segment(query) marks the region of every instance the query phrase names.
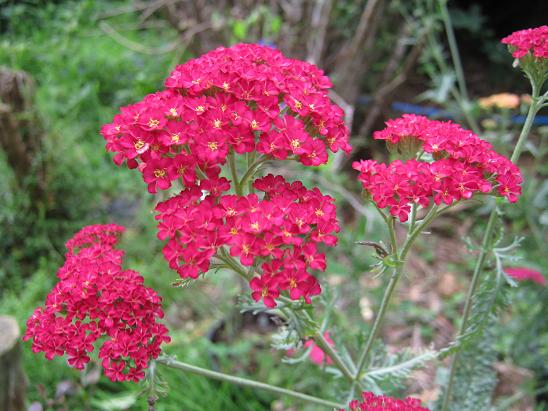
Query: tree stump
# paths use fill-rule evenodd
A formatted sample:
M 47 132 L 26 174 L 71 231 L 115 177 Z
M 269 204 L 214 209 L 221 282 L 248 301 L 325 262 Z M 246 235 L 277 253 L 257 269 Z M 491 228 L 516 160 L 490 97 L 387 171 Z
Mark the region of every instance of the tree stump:
M 39 119 L 33 107 L 34 83 L 31 77 L 23 71 L 16 71 L 0 66 L 0 147 L 7 155 L 7 163 L 12 169 L 20 189 L 29 190 L 33 201 L 43 198 L 46 183 L 45 176 L 45 169 L 40 155 L 38 155 L 41 149 L 43 132 L 41 128 Z M 28 176 L 33 176 L 32 181 L 27 181 Z
M 23 411 L 25 406 L 24 396 L 25 397 L 26 382 L 21 363 L 21 358 L 20 333 L 18 325 L 14 318 L 7 316 L 0 316 L 0 410 L 5 411 Z

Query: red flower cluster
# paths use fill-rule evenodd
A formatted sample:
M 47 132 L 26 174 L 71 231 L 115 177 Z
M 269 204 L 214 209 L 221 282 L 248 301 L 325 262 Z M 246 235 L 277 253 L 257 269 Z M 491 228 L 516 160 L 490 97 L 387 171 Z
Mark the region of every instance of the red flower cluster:
M 524 267 L 511 267 L 503 269 L 509 276 L 518 281 L 524 281 L 529 280 L 538 284 L 542 286 L 545 286 L 547 282 L 546 278 L 539 271 Z
M 428 409 L 421 406 L 420 400 L 410 397 L 403 400 L 384 396 L 377 396 L 370 392 L 362 392 L 362 401 L 354 400 L 349 403 L 349 411 L 429 411 Z M 344 409 L 340 409 L 340 411 L 345 411 Z
M 333 198 L 324 195 L 316 188 L 309 190 L 300 182 L 288 183 L 280 176 L 269 175 L 254 182 L 253 187 L 264 194 L 261 200 L 255 193 L 245 196 L 221 195 L 228 187 L 211 190 L 202 200 L 202 192 L 196 187 L 187 189 L 157 206 L 159 225 L 158 237 L 162 240 L 169 239 L 163 251 L 171 268 L 177 270 L 182 278 L 196 278 L 209 269 L 212 256 L 223 259 L 224 246 L 228 247 L 231 257 L 238 257 L 242 266 L 254 266 L 254 272 L 262 272 L 250 281 L 252 296 L 256 301 L 263 300 L 266 306 L 272 307 L 276 305 L 275 300 L 282 291 L 287 291 L 291 299 L 297 300 L 302 297 L 309 303 L 311 296 L 319 294 L 321 290 L 316 278 L 308 273 L 308 269 L 325 270 L 325 255 L 318 252 L 317 244 L 322 243 L 332 247 L 338 240 L 333 234 L 339 230 Z
M 463 129 L 455 123 L 430 120 L 425 117 L 407 114 L 400 118 L 388 121 L 385 129 L 374 133 L 374 139 L 386 140 L 391 146 L 420 149 L 434 157 L 432 162 L 410 160 L 405 162 L 397 160 L 387 165 L 373 160 L 364 160 L 353 163 L 353 168 L 360 172 L 359 178 L 363 185 L 379 208 L 389 208 L 391 214 L 406 222 L 412 203 L 427 207 L 432 199 L 438 206 L 441 202 L 448 204 L 471 197 L 476 193 L 491 193 L 495 187 L 500 195 L 515 203 L 521 193 L 522 178 L 519 169 L 508 159 L 492 150 L 492 146 L 468 130 Z
M 113 248 L 124 228 L 116 225 L 95 225 L 86 227 L 65 244 L 68 250 L 65 263 L 57 273 L 60 280 L 46 298 L 45 307 L 38 307 L 28 321 L 24 340 L 33 339 L 32 352 L 44 352 L 47 359 L 67 354 L 69 366 L 82 370 L 90 360 L 89 353 L 94 350 L 94 342 L 100 338 L 106 338 L 98 352 L 107 377 L 114 381 L 132 380 L 136 381 L 142 379 L 149 359 L 158 357 L 161 343 L 170 341 L 165 326 L 156 321 L 163 317 L 161 298 L 151 289 L 144 286 L 142 276 L 134 271 L 121 269 L 123 251 Z
M 545 25 L 540 27 L 517 31 L 502 39 L 501 43 L 509 45 L 512 52 L 512 56 L 516 58 L 521 58 L 528 54 L 531 50 L 533 57 L 544 59 L 548 59 L 548 26 Z
M 167 90 L 148 95 L 139 103 L 121 108 L 121 113 L 115 116 L 113 123 L 103 126 L 102 133 L 107 142 L 107 151 L 117 152 L 114 161 L 119 165 L 125 161 L 130 168 L 138 167 L 151 193 L 169 188 L 174 180 L 179 180 L 187 187 L 196 186 L 201 179 L 200 187 L 218 184 L 219 166 L 224 164 L 229 153 L 243 154 L 256 151 L 270 158 L 283 160 L 291 156 L 307 166 L 316 166 L 327 162 L 327 149 L 335 152 L 341 149 L 349 153 L 348 131 L 344 123 L 342 110 L 331 102 L 327 94 L 332 82 L 315 66 L 301 61 L 286 58 L 278 51 L 268 47 L 250 44 L 240 44 L 229 48 L 220 48 L 177 67 L 166 80 Z

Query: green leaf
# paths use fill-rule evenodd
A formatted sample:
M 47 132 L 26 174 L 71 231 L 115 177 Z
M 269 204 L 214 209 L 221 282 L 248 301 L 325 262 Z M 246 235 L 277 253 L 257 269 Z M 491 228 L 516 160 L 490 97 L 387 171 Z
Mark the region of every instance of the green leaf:
M 109 398 L 101 399 L 92 399 L 91 402 L 95 409 L 106 411 L 126 410 L 130 408 L 136 404 L 138 396 L 136 392 L 130 392 L 115 396 L 110 396 Z
M 449 404 L 448 411 L 490 411 L 494 409 L 492 405 L 492 395 L 497 382 L 496 373 L 493 368 L 493 364 L 496 360 L 497 354 L 495 347 L 496 337 L 494 330 L 496 323 L 496 317 L 491 317 L 482 334 L 482 338 L 477 341 L 473 346 L 468 346 L 460 352 L 460 358 L 457 367 L 452 392 L 451 400 Z M 441 409 L 443 394 L 446 386 L 444 382 L 440 397 L 434 409 L 437 410 Z

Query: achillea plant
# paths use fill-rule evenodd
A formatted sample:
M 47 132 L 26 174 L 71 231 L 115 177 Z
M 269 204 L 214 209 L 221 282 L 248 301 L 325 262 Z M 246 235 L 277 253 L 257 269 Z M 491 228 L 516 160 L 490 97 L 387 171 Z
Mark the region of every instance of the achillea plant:
M 282 319 L 285 336 L 280 350 L 309 349 L 310 359 L 346 381 L 349 390 L 333 401 L 180 362 L 170 356 L 159 356 L 161 343 L 169 341 L 166 328 L 158 321 L 163 315 L 158 294 L 144 286 L 140 274 L 121 268 L 123 252 L 114 248 L 121 226 L 88 226 L 67 243 L 67 261 L 58 274 L 61 280 L 29 321 L 25 339 L 33 338 L 33 350 L 45 352 L 47 358 L 68 353 L 69 364 L 81 370 L 90 359 L 88 354 L 99 337 L 107 337 L 99 351 L 107 377 L 116 380 L 141 380 L 148 362 L 291 397 L 324 407 L 355 410 L 425 410 L 417 399 L 400 400 L 368 393 L 380 377 L 402 381 L 416 367 L 441 355 L 430 350 L 410 359 L 405 352 L 379 365 L 374 351 L 389 304 L 403 274 L 411 246 L 436 217 L 455 205 L 475 197 L 502 197 L 513 203 L 520 197 L 522 177 L 516 163 L 538 108 L 546 104 L 546 96 L 539 96 L 546 74 L 526 64 L 522 66 L 534 83 L 529 114 L 511 159 L 496 153 L 488 142 L 456 124 L 409 115 L 387 122 L 387 128 L 374 134 L 402 158 L 386 164 L 366 159 L 353 163 L 367 196 L 386 224 L 389 246 L 368 241 L 358 242 L 375 248 L 383 271 L 391 271 L 382 301 L 363 347 L 356 354 L 347 349 L 339 333 L 326 333 L 327 322 L 318 320 L 316 310 L 322 289 L 316 272 L 327 271 L 324 246 L 336 246 L 339 227 L 333 198 L 298 181 L 290 182 L 281 176 L 259 174 L 265 161 L 296 161 L 308 167 L 327 163 L 329 151 L 351 152 L 342 110 L 329 100 L 330 80 L 314 65 L 284 57 L 279 51 L 259 45 L 241 44 L 228 48 L 220 48 L 175 68 L 166 81 L 166 89 L 145 97 L 141 102 L 122 108 L 111 123 L 102 128 L 107 150 L 115 153 L 114 162 L 140 171 L 150 193 L 171 189 L 180 191 L 156 206 L 159 239 L 166 242 L 163 253 L 168 265 L 185 281 L 199 278 L 213 269 L 225 268 L 242 277 L 250 285 L 249 309 L 270 311 Z M 463 324 L 452 352 L 458 352 L 459 344 L 470 335 L 467 323 L 481 272 L 492 244 L 495 210 L 489 220 L 464 311 Z M 519 49 L 518 58 L 525 58 L 532 48 L 535 61 L 544 59 L 545 29 L 534 35 L 511 37 L 508 43 Z M 442 397 L 441 410 L 456 401 L 451 397 L 455 374 L 456 356 Z M 405 223 L 407 234 L 400 239 L 394 227 L 397 222 Z M 363 390 L 361 401 L 353 399 Z

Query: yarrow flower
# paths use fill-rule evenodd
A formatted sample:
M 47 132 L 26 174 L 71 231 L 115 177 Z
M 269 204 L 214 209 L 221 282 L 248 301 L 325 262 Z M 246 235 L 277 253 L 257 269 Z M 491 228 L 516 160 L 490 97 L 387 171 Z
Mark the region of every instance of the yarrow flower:
M 381 395 L 377 396 L 370 392 L 362 392 L 362 401 L 354 400 L 349 403 L 348 411 L 430 411 L 421 405 L 421 401 L 417 399 L 409 397 L 403 400 Z M 341 409 L 338 411 L 345 411 L 347 410 Z
M 161 306 L 161 299 L 154 290 L 143 285 L 143 278 L 137 271 L 121 269 L 123 252 L 114 248 L 124 228 L 116 225 L 94 225 L 83 228 L 66 243 L 66 261 L 56 274 L 60 280 L 46 298 L 45 306 L 37 308 L 27 322 L 27 329 L 23 339 L 32 339 L 32 352 L 43 352 L 48 360 L 67 354 L 69 366 L 82 370 L 90 360 L 89 353 L 94 350 L 94 342 L 103 338 L 98 354 L 107 377 L 113 381 L 138 380 L 142 379 L 149 360 L 158 357 L 161 343 L 170 341 L 165 326 L 156 321 L 164 316 Z
M 407 220 L 413 203 L 427 208 L 432 201 L 437 205 L 443 203 L 449 205 L 462 199 L 468 199 L 477 193 L 497 194 L 506 198 L 511 202 L 516 202 L 521 192 L 522 177 L 519 169 L 508 159 L 492 150 L 491 144 L 481 139 L 469 130 L 463 129 L 455 123 L 430 120 L 425 117 L 411 114 L 407 114 L 400 118 L 388 121 L 385 129 L 374 133 L 374 139 L 386 140 L 389 147 L 414 157 L 421 149 L 421 154 L 415 159 L 404 161 L 397 160 L 387 165 L 373 160 L 363 160 L 353 163 L 353 168 L 360 172 L 359 178 L 364 188 L 379 208 L 388 208 L 391 215 L 398 218 L 403 222 Z M 433 161 L 420 161 L 424 153 L 429 153 Z
M 529 280 L 542 286 L 546 286 L 546 278 L 539 271 L 524 267 L 511 267 L 503 269 L 509 276 L 518 281 L 524 281 Z
M 308 272 L 312 270 L 326 270 L 325 255 L 319 251 L 319 245 L 334 246 L 338 240 L 334 235 L 339 229 L 333 197 L 325 196 L 316 188 L 309 190 L 299 182 L 287 183 L 283 177 L 271 175 L 255 180 L 252 187 L 262 194 L 262 198 L 255 194 L 244 196 L 222 194 L 226 187 L 202 197 L 202 191 L 195 187 L 187 189 L 156 207 L 159 239 L 168 240 L 163 250 L 164 255 L 172 269 L 176 270 L 182 278 L 196 278 L 209 270 L 212 259 L 231 268 L 239 264 L 230 257 L 238 258 L 240 265 L 236 269 L 243 272 L 245 266 L 253 269 L 249 272 L 256 274 L 250 280 L 251 296 L 256 302 L 261 300 L 269 307 L 275 307 L 277 298 L 284 292 L 293 300 L 303 299 L 310 304 L 310 297 L 319 294 L 321 290 L 317 279 Z
M 513 57 L 520 59 L 530 53 L 535 57 L 539 59 L 548 59 L 548 26 L 544 25 L 539 27 L 517 31 L 502 39 L 501 43 L 509 45 Z
M 220 169 L 230 153 L 243 154 L 257 151 L 267 159 L 283 160 L 293 158 L 308 166 L 316 166 L 327 162 L 327 151 L 350 151 L 347 128 L 343 120 L 343 111 L 331 102 L 327 94 L 332 82 L 316 67 L 308 63 L 287 58 L 280 52 L 269 47 L 251 44 L 239 44 L 229 48 L 219 48 L 177 67 L 165 81 L 167 89 L 147 96 L 139 103 L 122 108 L 112 123 L 103 126 L 102 131 L 108 151 L 115 152 L 114 162 L 119 165 L 125 161 L 129 168 L 139 168 L 151 194 L 169 188 L 174 180 L 178 180 L 186 187 L 198 186 L 209 191 L 209 187 L 218 185 Z

